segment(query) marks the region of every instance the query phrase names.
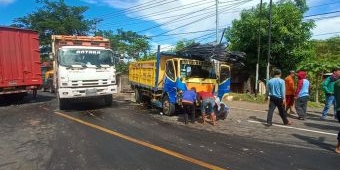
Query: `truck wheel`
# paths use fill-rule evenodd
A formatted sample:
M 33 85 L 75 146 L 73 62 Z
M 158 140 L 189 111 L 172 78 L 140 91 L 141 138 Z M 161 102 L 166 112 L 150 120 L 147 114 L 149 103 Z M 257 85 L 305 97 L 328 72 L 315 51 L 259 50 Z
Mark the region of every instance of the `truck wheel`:
M 163 102 L 162 106 L 163 110 L 163 113 L 168 116 L 172 116 L 175 112 L 175 105 L 171 103 L 170 102 L 169 98 L 166 94 L 163 98 Z
M 60 99 L 59 97 L 59 110 L 66 110 L 67 108 L 67 104 L 68 104 L 66 99 Z
M 112 95 L 108 95 L 104 97 L 104 101 L 106 106 L 112 106 L 113 99 Z
M 135 92 L 135 99 L 136 103 L 140 103 L 141 101 L 141 96 L 139 91 L 136 87 Z

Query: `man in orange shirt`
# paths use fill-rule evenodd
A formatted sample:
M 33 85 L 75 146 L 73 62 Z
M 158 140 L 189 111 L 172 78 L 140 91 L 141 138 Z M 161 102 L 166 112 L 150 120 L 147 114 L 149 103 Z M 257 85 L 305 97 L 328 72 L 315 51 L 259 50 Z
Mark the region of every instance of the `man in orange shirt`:
M 286 95 L 286 114 L 289 109 L 290 111 L 290 113 L 295 113 L 292 111 L 292 107 L 294 104 L 294 94 L 295 90 L 294 86 L 295 82 L 294 84 L 294 79 L 295 75 L 296 75 L 294 71 L 290 71 L 290 73 L 285 79 Z

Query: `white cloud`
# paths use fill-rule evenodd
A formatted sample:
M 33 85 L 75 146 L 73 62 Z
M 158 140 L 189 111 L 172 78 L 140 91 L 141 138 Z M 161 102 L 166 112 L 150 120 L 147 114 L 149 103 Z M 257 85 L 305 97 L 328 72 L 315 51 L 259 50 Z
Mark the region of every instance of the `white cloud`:
M 80 0 L 82 1 L 90 4 L 94 4 L 99 3 L 95 0 Z
M 89 1 L 95 1 L 107 4 L 115 8 L 127 9 L 126 14 L 131 17 L 142 17 L 143 19 L 155 22 L 165 31 L 161 32 L 156 32 L 152 29 L 141 32 L 144 34 L 150 34 L 151 31 L 153 35 L 158 35 L 162 33 L 168 32 L 168 34 L 177 34 L 185 32 L 192 32 L 215 29 L 215 1 L 211 0 L 207 1 L 197 0 L 162 0 L 164 1 L 158 0 L 153 1 L 147 0 L 123 0 L 125 1 L 117 0 L 86 0 Z M 221 29 L 222 28 L 229 26 L 234 19 L 239 19 L 239 16 L 241 9 L 248 9 L 255 6 L 259 3 L 259 0 L 237 1 L 225 0 L 219 0 L 219 9 L 221 13 L 219 16 L 220 20 L 219 24 Z M 316 22 L 317 26 L 313 31 L 314 36 L 315 35 L 327 32 L 331 32 L 339 28 L 339 24 L 334 24 L 335 20 L 339 22 L 339 17 L 338 19 L 324 20 Z M 190 39 L 198 37 L 207 34 L 207 32 L 203 32 L 205 33 L 182 35 L 176 35 L 178 40 L 185 38 Z M 307 0 L 308 6 L 313 6 L 327 3 L 323 0 Z M 190 7 L 185 9 L 180 9 L 180 7 Z M 264 0 L 263 2 L 269 2 L 269 0 Z M 211 17 L 205 18 L 209 15 L 210 13 Z M 321 38 L 319 36 L 312 38 Z M 276 2 L 280 0 L 272 0 Z M 154 13 L 158 15 L 150 15 Z M 215 40 L 212 38 L 208 40 Z M 182 25 L 189 24 L 186 26 Z M 136 6 L 136 8 L 131 8 Z M 142 30 L 133 30 L 138 31 Z
M 340 35 L 340 29 L 339 31 L 340 25 L 340 17 L 335 17 L 337 18 L 323 19 L 325 20 L 316 21 L 316 27 L 313 31 L 313 39 L 326 39 L 332 37 L 336 35 Z M 332 34 L 335 33 L 336 33 L 337 31 L 337 34 Z
M 3 5 L 4 6 L 12 3 L 16 0 L 0 0 L 0 5 Z

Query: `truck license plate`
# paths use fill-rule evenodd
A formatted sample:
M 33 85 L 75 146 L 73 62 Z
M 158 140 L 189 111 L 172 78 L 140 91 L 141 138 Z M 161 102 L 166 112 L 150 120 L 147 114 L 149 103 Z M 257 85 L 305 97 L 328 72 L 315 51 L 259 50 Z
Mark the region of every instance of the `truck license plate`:
M 87 97 L 88 96 L 93 96 L 97 94 L 97 90 L 95 89 L 88 89 L 85 91 Z

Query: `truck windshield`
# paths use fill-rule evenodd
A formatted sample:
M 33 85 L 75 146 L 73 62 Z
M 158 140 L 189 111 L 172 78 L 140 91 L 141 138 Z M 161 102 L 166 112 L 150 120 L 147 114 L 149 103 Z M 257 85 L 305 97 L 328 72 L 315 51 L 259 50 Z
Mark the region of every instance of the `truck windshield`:
M 213 66 L 212 63 L 208 62 L 206 62 L 196 61 L 192 62 L 188 60 L 182 60 L 180 63 L 180 71 L 181 77 L 186 78 L 203 78 L 214 79 L 216 78 L 216 74 Z
M 85 66 L 90 65 L 94 65 L 98 67 L 100 67 L 104 65 L 114 66 L 117 61 L 114 56 L 112 51 L 111 50 L 101 49 L 61 49 L 59 52 L 59 61 L 60 65 L 67 66 L 78 65 Z

